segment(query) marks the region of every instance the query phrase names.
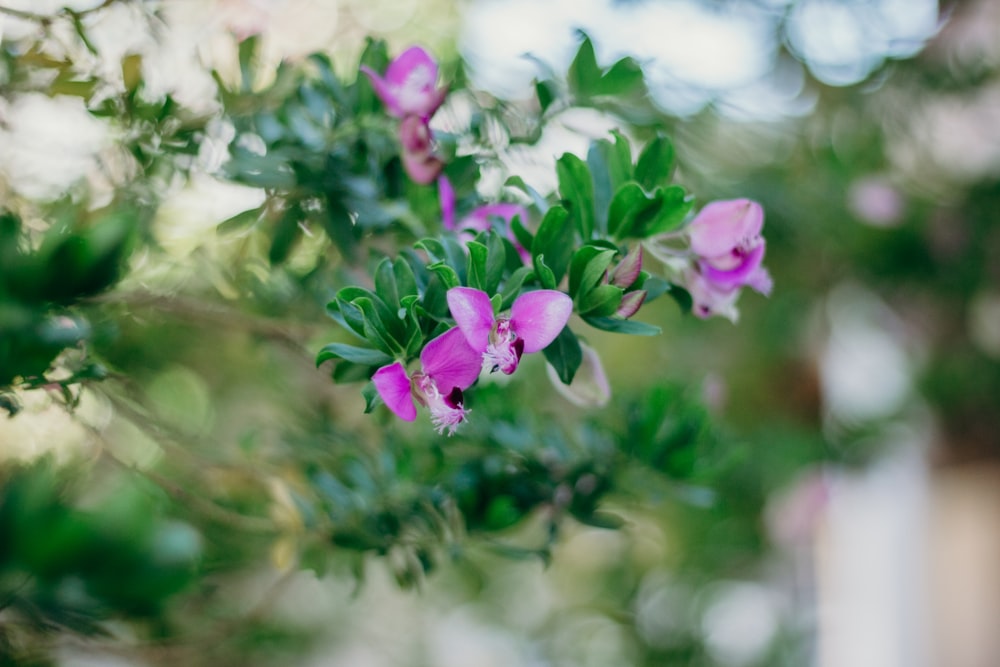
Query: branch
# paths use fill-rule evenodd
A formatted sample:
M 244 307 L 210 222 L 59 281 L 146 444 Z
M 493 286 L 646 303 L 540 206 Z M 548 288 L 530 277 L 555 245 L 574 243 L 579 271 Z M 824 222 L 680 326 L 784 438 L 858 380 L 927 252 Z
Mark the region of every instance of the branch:
M 0 5 L 0 14 L 4 14 L 18 19 L 37 22 L 46 25 L 50 24 L 52 20 L 62 14 L 66 14 L 78 18 L 94 13 L 98 12 L 116 3 L 129 0 L 105 0 L 101 4 L 88 9 L 77 11 L 64 7 L 54 14 L 41 14 L 17 9 Z

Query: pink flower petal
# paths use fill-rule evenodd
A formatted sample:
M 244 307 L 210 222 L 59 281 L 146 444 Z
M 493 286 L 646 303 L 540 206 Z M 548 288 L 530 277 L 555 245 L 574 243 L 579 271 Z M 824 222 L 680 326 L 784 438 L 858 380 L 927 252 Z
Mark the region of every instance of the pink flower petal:
M 379 368 L 372 377 L 375 387 L 386 406 L 403 421 L 411 421 L 415 420 L 417 412 L 412 396 L 410 379 L 400 361 L 390 365 Z
M 753 242 L 759 235 L 762 228 L 764 215 L 762 207 L 756 202 L 746 199 L 738 199 L 712 202 L 705 206 L 692 221 L 687 228 L 690 238 L 692 251 L 702 257 L 712 257 L 726 255 L 735 248 L 744 247 Z
M 415 71 L 421 68 L 425 68 L 427 79 L 433 84 L 436 80 L 438 72 L 437 62 L 422 48 L 418 46 L 411 46 L 392 61 L 387 68 L 385 76 L 386 81 L 395 86 L 401 86 L 406 84 Z
M 626 288 L 632 285 L 638 278 L 641 272 L 643 259 L 641 244 L 635 244 L 632 248 L 614 269 L 610 279 L 610 283 L 619 287 Z
M 369 79 L 376 94 L 386 107 L 389 114 L 398 117 L 403 115 L 397 99 L 395 88 L 376 72 L 367 66 L 362 65 L 360 69 Z
M 619 317 L 626 319 L 630 318 L 639 310 L 647 295 L 646 290 L 637 290 L 623 295 L 621 302 L 615 313 Z
M 538 290 L 523 294 L 516 299 L 512 307 L 510 320 L 512 328 L 519 338 L 524 340 L 524 354 L 531 353 L 544 349 L 556 338 L 565 326 L 573 310 L 573 302 L 569 296 L 556 290 Z
M 439 202 L 442 214 L 442 223 L 444 228 L 448 230 L 455 230 L 455 198 L 454 189 L 449 180 L 446 176 L 441 175 L 438 179 Z
M 432 380 L 442 394 L 448 395 L 455 389 L 464 390 L 473 384 L 479 376 L 482 366 L 482 353 L 471 348 L 467 342 L 463 333 L 458 327 L 454 327 L 427 343 L 420 356 L 424 374 Z
M 489 343 L 489 336 L 495 321 L 491 302 L 488 295 L 483 291 L 465 287 L 455 287 L 447 291 L 447 299 L 451 314 L 466 340 L 471 348 L 481 353 L 486 350 Z
M 413 182 L 423 185 L 427 185 L 433 182 L 441 173 L 444 167 L 443 161 L 435 155 L 426 153 L 412 153 L 404 151 L 401 157 L 404 170 Z
M 761 268 L 766 246 L 762 243 L 740 258 L 740 262 L 730 269 L 724 270 L 714 267 L 710 258 L 699 262 L 702 274 L 707 281 L 724 290 L 730 290 L 748 284 L 748 282 Z
M 500 217 L 508 226 L 515 215 L 520 215 L 522 221 L 527 220 L 527 211 L 522 205 L 511 203 L 496 203 L 479 206 L 475 209 L 461 221 L 460 227 L 483 231 L 491 229 L 491 219 Z

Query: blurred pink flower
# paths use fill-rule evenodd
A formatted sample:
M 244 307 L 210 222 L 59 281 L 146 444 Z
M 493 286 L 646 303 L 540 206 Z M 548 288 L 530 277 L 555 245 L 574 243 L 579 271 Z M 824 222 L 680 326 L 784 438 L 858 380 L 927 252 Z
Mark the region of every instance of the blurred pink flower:
M 519 217 L 523 224 L 528 220 L 528 210 L 521 204 L 501 202 L 478 206 L 456 223 L 455 216 L 455 199 L 454 190 L 449 180 L 442 175 L 438 180 L 439 188 L 439 199 L 442 212 L 442 222 L 445 229 L 459 232 L 461 237 L 468 229 L 478 232 L 491 229 L 493 220 L 498 219 L 504 223 L 505 233 L 519 254 L 523 262 L 527 263 L 531 260 L 530 252 L 521 245 L 513 235 L 510 225 L 514 217 Z M 467 234 L 466 240 L 472 240 L 472 236 Z
M 719 314 L 735 320 L 735 302 L 740 287 L 747 286 L 767 296 L 773 287 L 771 277 L 762 264 L 765 251 L 765 242 L 761 234 L 764 216 L 762 207 L 756 202 L 746 199 L 715 201 L 704 207 L 686 229 L 690 242 L 691 251 L 697 257 L 694 269 L 688 272 L 688 289 L 694 301 L 694 313 L 702 318 Z
M 403 150 L 401 157 L 405 171 L 414 182 L 425 185 L 429 184 L 439 177 L 444 165 L 443 161 L 434 153 L 432 133 L 426 121 L 414 115 L 403 117 L 399 130 L 400 140 Z
M 564 293 L 554 290 L 540 290 L 524 293 L 514 301 L 509 317 L 495 317 L 489 296 L 483 291 L 465 287 L 455 287 L 448 291 L 447 298 L 451 314 L 471 347 L 482 355 L 483 365 L 493 372 L 499 370 L 508 375 L 515 371 L 523 354 L 541 351 L 555 339 L 566 325 L 573 309 L 572 299 Z
M 462 332 L 456 326 L 429 342 L 421 353 L 421 370 L 408 376 L 402 363 L 398 362 L 379 368 L 372 377 L 375 387 L 386 406 L 401 419 L 412 422 L 417 417 L 414 399 L 429 409 L 432 422 L 440 434 L 447 428 L 450 436 L 457 426 L 466 419 L 462 392 L 475 382 L 482 368 L 482 354 L 469 346 Z
M 412 115 L 425 121 L 431 117 L 443 102 L 447 94 L 447 88 L 437 88 L 438 66 L 432 57 L 421 47 L 413 46 L 406 50 L 390 63 L 383 77 L 367 66 L 361 66 L 361 70 L 370 80 L 376 93 L 385 105 L 390 114 L 401 118 Z

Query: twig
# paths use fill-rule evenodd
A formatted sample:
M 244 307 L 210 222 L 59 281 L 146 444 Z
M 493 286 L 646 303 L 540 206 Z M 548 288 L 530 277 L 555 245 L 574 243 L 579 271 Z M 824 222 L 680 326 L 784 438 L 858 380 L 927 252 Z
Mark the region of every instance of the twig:
M 37 22 L 47 26 L 50 23 L 57 17 L 63 14 L 67 14 L 79 18 L 102 10 L 116 3 L 129 0 L 105 0 L 101 4 L 88 9 L 77 11 L 64 7 L 54 14 L 41 14 L 13 8 L 0 5 L 0 14 L 3 14 L 24 20 Z

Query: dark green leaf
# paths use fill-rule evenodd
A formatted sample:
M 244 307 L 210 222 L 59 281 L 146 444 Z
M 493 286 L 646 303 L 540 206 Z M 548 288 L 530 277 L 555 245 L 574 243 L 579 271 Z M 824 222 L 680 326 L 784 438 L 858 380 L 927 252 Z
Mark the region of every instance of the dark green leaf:
M 608 224 L 608 232 L 610 236 L 617 238 L 624 238 L 630 235 L 636 218 L 649 209 L 659 210 L 660 204 L 646 195 L 638 184 L 634 182 L 627 182 L 616 191 L 610 205 Z
M 390 308 L 399 308 L 400 298 L 397 288 L 393 264 L 389 258 L 384 258 L 378 264 L 375 271 L 374 278 L 375 292 L 384 303 Z
M 670 186 L 657 192 L 658 198 L 661 203 L 659 209 L 654 216 L 641 215 L 633 231 L 637 236 L 644 238 L 668 232 L 674 231 L 680 227 L 693 207 L 693 200 L 689 198 L 685 190 L 679 186 Z
M 595 328 L 611 332 L 627 334 L 649 336 L 661 334 L 661 328 L 634 320 L 627 320 L 609 317 L 597 317 L 583 316 L 583 320 Z
M 572 258 L 569 275 L 569 295 L 575 299 L 580 290 L 588 290 L 599 282 L 614 258 L 617 251 L 613 249 L 609 249 L 588 244 L 578 249 Z
M 633 58 L 625 57 L 616 62 L 603 74 L 590 93 L 593 96 L 602 96 L 625 97 L 642 93 L 644 81 L 642 69 Z
M 553 283 L 552 288 L 560 281 L 567 270 L 574 248 L 574 229 L 569 219 L 569 215 L 565 208 L 558 206 L 553 206 L 547 212 L 540 225 L 531 247 L 531 253 L 535 258 L 535 266 L 536 274 L 541 279 L 543 272 L 539 264 L 538 256 L 542 255 L 545 259 L 544 263 L 552 276 Z
M 638 160 L 635 171 L 635 180 L 648 192 L 652 192 L 656 187 L 669 185 L 675 161 L 675 152 L 673 144 L 666 136 L 658 135 L 645 146 Z
M 502 301 L 499 310 L 502 311 L 508 309 L 516 298 L 520 293 L 522 285 L 533 277 L 533 268 L 525 266 L 513 272 L 506 282 L 502 294 Z
M 382 401 L 380 396 L 373 382 L 368 382 L 362 389 L 362 395 L 366 401 L 365 414 L 371 413 Z
M 594 185 L 586 163 L 574 154 L 570 153 L 565 153 L 558 159 L 556 167 L 560 197 L 569 203 L 569 211 L 574 224 L 584 242 L 592 237 L 595 227 L 595 204 Z
M 410 263 L 403 257 L 398 257 L 393 264 L 393 272 L 396 284 L 401 303 L 406 296 L 416 296 L 418 293 L 417 281 Z
M 546 289 L 556 289 L 558 285 L 558 281 L 552 269 L 546 265 L 544 255 L 536 255 L 534 258 L 534 272 L 542 287 Z
M 443 261 L 438 261 L 426 267 L 432 272 L 441 280 L 445 290 L 463 285 L 459 276 L 453 268 Z
M 472 288 L 488 292 L 486 288 L 486 267 L 488 252 L 487 246 L 477 242 L 471 241 L 466 244 L 469 250 L 467 276 L 468 274 L 468 285 Z
M 550 345 L 542 351 L 548 362 L 555 370 L 560 380 L 565 384 L 569 385 L 582 362 L 583 356 L 579 341 L 568 325 L 567 325 Z
M 317 366 L 328 360 L 338 358 L 366 366 L 382 366 L 392 362 L 392 358 L 380 351 L 367 348 L 363 348 L 341 343 L 332 343 L 323 347 L 318 354 L 316 360 Z
M 554 84 L 550 81 L 536 81 L 534 85 L 539 104 L 540 109 L 543 114 L 548 109 L 551 104 L 558 96 L 558 92 Z
M 601 78 L 601 71 L 597 63 L 594 48 L 590 38 L 584 35 L 577 53 L 568 70 L 567 79 L 571 91 L 578 95 L 585 96 L 590 96 L 596 88 Z
M 583 292 L 582 296 L 578 298 L 578 309 L 581 315 L 588 315 L 593 317 L 608 316 L 614 314 L 620 304 L 623 292 L 622 288 L 612 285 L 600 285 L 588 291 Z
M 269 260 L 272 265 L 280 265 L 286 260 L 299 236 L 299 224 L 301 220 L 301 210 L 297 204 L 288 207 L 278 221 L 271 243 L 269 251 Z

